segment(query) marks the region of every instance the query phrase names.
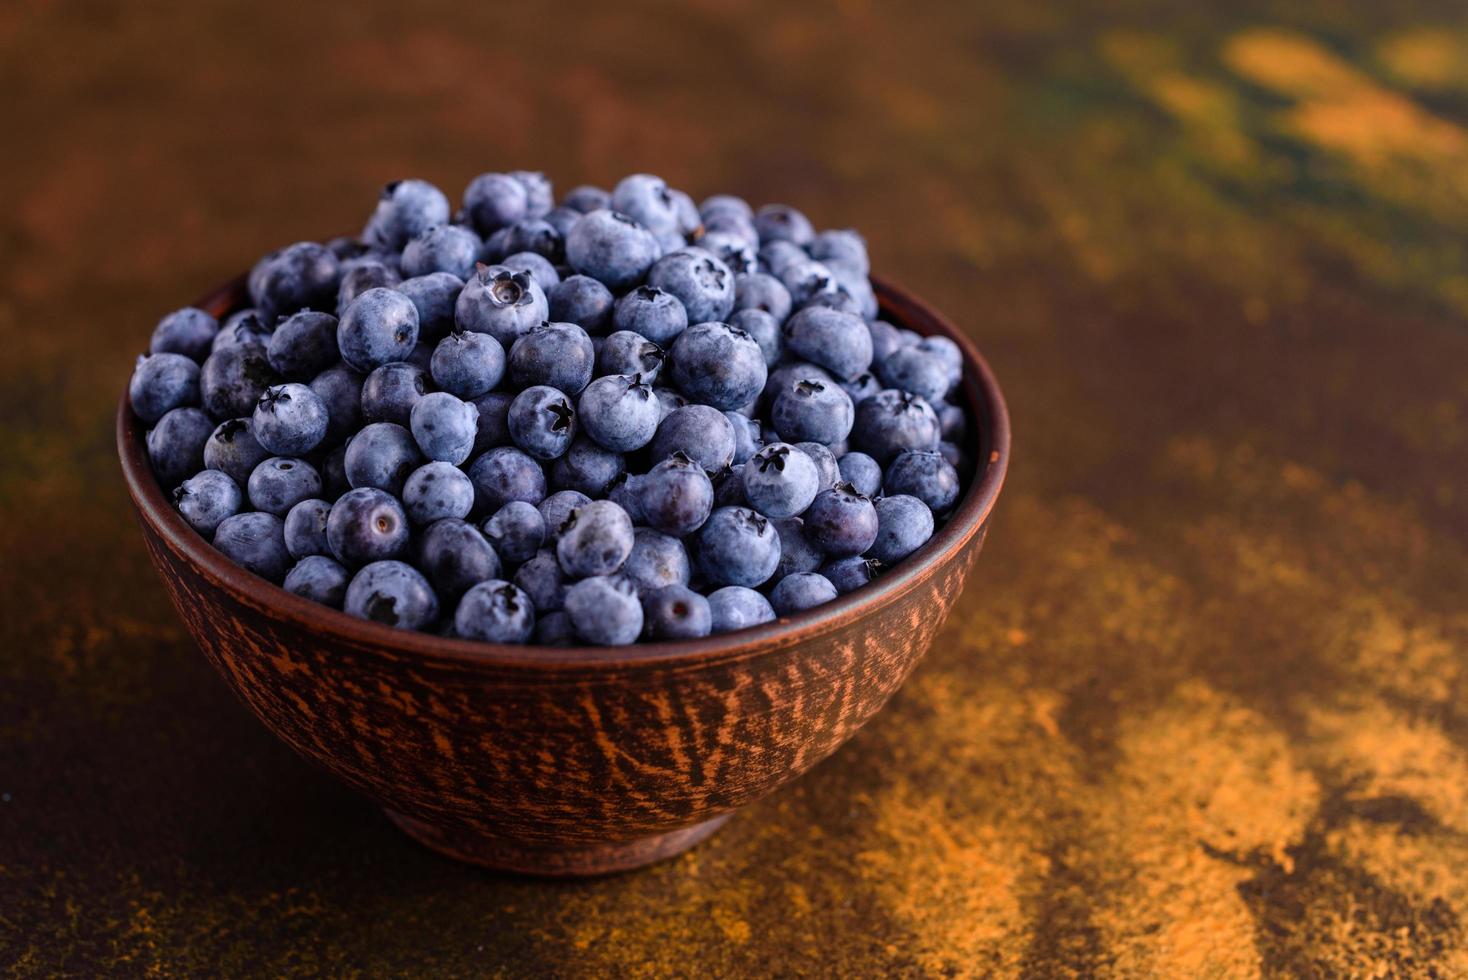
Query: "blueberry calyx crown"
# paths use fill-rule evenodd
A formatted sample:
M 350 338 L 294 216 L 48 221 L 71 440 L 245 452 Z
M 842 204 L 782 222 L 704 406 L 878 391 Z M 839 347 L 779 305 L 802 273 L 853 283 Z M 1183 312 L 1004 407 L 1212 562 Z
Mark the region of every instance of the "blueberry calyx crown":
M 674 451 L 667 459 L 681 467 L 690 467 L 695 465 L 695 461 L 685 452 L 681 449 Z
M 847 481 L 838 481 L 832 488 L 839 496 L 848 497 L 862 501 L 868 501 L 871 499 L 858 491 L 853 484 Z
M 806 397 L 814 396 L 820 392 L 825 390 L 825 385 L 818 380 L 808 379 L 802 379 L 795 384 L 794 388 L 794 392 L 799 395 Z
M 767 472 L 773 466 L 776 472 L 783 472 L 790 450 L 788 446 L 771 446 L 761 450 L 756 456 L 759 461 L 760 472 Z
M 546 405 L 546 410 L 554 417 L 551 426 L 551 431 L 564 431 L 571 426 L 575 414 L 569 403 L 564 399 Z
M 292 400 L 290 395 L 283 386 L 278 385 L 265 388 L 258 400 L 258 406 L 273 413 L 277 411 L 277 405 L 281 403 L 288 403 Z
M 242 418 L 234 418 L 226 421 L 218 428 L 217 435 L 221 442 L 233 442 L 235 436 L 249 427 L 249 422 Z
M 519 611 L 520 604 L 516 587 L 506 582 L 495 590 L 495 595 L 502 603 L 507 612 L 514 613 Z
M 768 519 L 751 509 L 745 508 L 741 508 L 739 513 L 741 518 L 745 525 L 751 528 L 759 535 L 763 536 L 768 528 Z

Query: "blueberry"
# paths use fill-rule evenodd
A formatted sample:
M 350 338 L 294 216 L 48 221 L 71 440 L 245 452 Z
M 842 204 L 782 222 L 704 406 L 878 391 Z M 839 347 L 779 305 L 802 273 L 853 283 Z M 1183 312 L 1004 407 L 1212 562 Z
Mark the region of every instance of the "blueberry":
M 473 179 L 467 187 L 463 196 L 464 209 L 475 229 L 482 235 L 487 235 L 526 217 L 529 209 L 529 196 L 525 185 L 510 175 L 495 173 L 485 173 Z
M 412 301 L 418 313 L 420 340 L 436 341 L 446 335 L 454 326 L 454 312 L 457 299 L 464 286 L 464 279 L 448 272 L 435 272 L 404 280 L 395 287 Z
M 780 540 L 781 553 L 779 562 L 767 585 L 776 583 L 788 575 L 816 571 L 825 560 L 825 555 L 806 535 L 804 523 L 800 518 L 792 517 L 773 521 Z
M 599 210 L 588 213 L 570 230 L 565 243 L 568 264 L 578 273 L 597 279 L 614 292 L 622 292 L 642 281 L 653 264 L 661 256 L 661 247 L 655 235 L 628 215 L 612 210 Z
M 602 447 L 617 452 L 627 452 L 640 448 L 651 441 L 657 429 L 660 415 L 659 403 L 650 386 L 631 376 L 613 375 L 594 379 L 581 394 L 578 403 L 578 413 L 583 431 Z
M 514 395 L 507 392 L 491 392 L 472 400 L 478 412 L 477 430 L 473 452 L 475 456 L 494 448 L 506 445 L 510 442 L 507 417 L 509 408 L 513 401 Z
M 204 469 L 204 449 L 213 431 L 213 421 L 201 410 L 190 406 L 168 411 L 146 435 L 145 443 L 151 465 L 160 485 L 169 491 L 191 475 Z
M 443 518 L 427 526 L 416 543 L 416 562 L 438 595 L 448 601 L 455 600 L 471 587 L 480 582 L 500 578 L 501 564 L 497 553 L 476 527 L 459 518 Z
M 623 565 L 632 550 L 633 540 L 632 522 L 624 509 L 610 501 L 601 500 L 588 503 L 574 510 L 560 528 L 556 551 L 557 557 L 567 575 L 574 577 L 602 576 L 614 573 Z
M 807 259 L 787 264 L 778 275 L 791 294 L 793 304 L 798 309 L 813 305 L 845 307 L 850 299 L 848 293 L 846 301 L 833 298 L 844 291 L 829 268 L 817 261 Z M 857 311 L 853 301 L 846 311 L 855 315 Z
M 340 562 L 351 569 L 374 561 L 400 557 L 408 551 L 410 532 L 407 517 L 397 499 L 384 491 L 375 488 L 365 487 L 348 491 L 333 504 L 328 515 L 326 531 L 330 553 Z
M 861 401 L 878 393 L 883 389 L 882 385 L 871 372 L 863 372 L 854 379 L 840 382 L 840 387 L 845 391 L 853 406 Z
M 759 345 L 768 367 L 773 367 L 780 361 L 783 349 L 780 323 L 773 315 L 757 309 L 737 310 L 730 318 L 730 325 L 749 334 Z
M 867 556 L 889 564 L 899 561 L 915 551 L 934 534 L 934 521 L 932 512 L 924 502 L 916 497 L 900 493 L 882 497 L 874 503 L 878 521 L 878 532 L 874 542 L 865 553 Z
M 761 241 L 787 241 L 797 246 L 806 247 L 813 241 L 815 234 L 810 222 L 803 213 L 792 207 L 779 204 L 770 204 L 762 207 L 755 213 L 753 220 Z
M 283 586 L 288 592 L 333 608 L 341 608 L 351 576 L 343 566 L 329 557 L 317 554 L 304 557 L 285 576 Z
M 840 479 L 851 484 L 863 496 L 874 497 L 882 490 L 883 474 L 880 465 L 870 456 L 861 452 L 852 451 L 844 454 L 838 458 L 839 475 Z
M 793 308 L 793 302 L 788 290 L 778 278 L 767 273 L 754 272 L 736 276 L 734 311 L 754 310 L 768 314 L 782 324 Z
M 194 361 L 202 361 L 209 353 L 220 328 L 216 319 L 206 311 L 192 307 L 186 307 L 168 314 L 159 321 L 152 334 L 149 350 L 151 354 L 169 353 L 180 354 Z
M 688 246 L 661 257 L 650 269 L 647 276 L 647 283 L 674 295 L 684 307 L 690 323 L 721 321 L 728 317 L 733 309 L 735 289 L 734 274 L 719 258 L 704 249 Z
M 381 261 L 374 260 L 358 263 L 345 270 L 338 288 L 336 301 L 334 309 L 338 317 L 342 316 L 354 300 L 364 293 L 375 288 L 396 288 L 401 282 L 401 277 L 396 268 L 388 265 Z
M 919 396 L 931 403 L 941 400 L 949 388 L 950 379 L 947 366 L 938 354 L 917 346 L 901 348 L 893 352 L 884 360 L 875 365 L 875 373 L 886 387 L 906 391 Z
M 560 281 L 560 276 L 555 265 L 544 256 L 532 251 L 520 251 L 511 253 L 499 260 L 499 264 L 513 272 L 521 272 L 530 276 L 547 296 L 547 302 L 549 305 L 549 294 Z
M 763 399 L 771 406 L 777 397 L 801 381 L 816 380 L 833 384 L 839 384 L 824 368 L 806 361 L 796 360 L 789 360 L 782 363 L 769 372 L 769 379 L 763 393 Z
M 765 447 L 755 454 L 743 469 L 744 494 L 750 506 L 768 518 L 785 518 L 800 514 L 809 506 L 820 489 L 820 474 L 813 460 L 794 446 L 784 443 L 776 443 Z
M 298 242 L 287 247 L 262 263 L 251 287 L 252 302 L 266 323 L 272 323 L 278 317 L 303 308 L 331 309 L 341 273 L 337 257 L 321 244 L 313 242 Z
M 414 348 L 418 334 L 418 312 L 413 303 L 406 295 L 391 288 L 374 287 L 360 294 L 347 306 L 338 324 L 337 338 L 342 358 L 350 365 L 360 371 L 367 372 L 383 364 L 404 360 Z
M 583 328 L 571 322 L 543 322 L 530 330 L 514 342 L 509 355 L 509 376 L 514 386 L 521 388 L 533 386 L 550 386 L 574 397 L 580 393 L 592 379 L 596 355 L 592 340 Z
M 619 330 L 608 335 L 601 343 L 596 356 L 595 374 L 599 376 L 612 375 L 633 375 L 650 384 L 655 383 L 666 355 L 662 348 L 638 333 Z
M 553 207 L 555 198 L 552 183 L 543 173 L 534 171 L 512 171 L 508 174 L 525 188 L 527 201 L 526 214 L 529 218 L 540 218 Z
M 548 460 L 557 458 L 567 451 L 577 431 L 575 411 L 563 390 L 545 385 L 537 385 L 526 389 L 516 396 L 509 409 L 507 420 L 510 435 L 516 446 L 537 459 Z
M 794 355 L 824 367 L 839 379 L 849 380 L 867 370 L 872 364 L 871 335 L 864 321 L 857 315 L 822 307 L 811 307 L 797 311 L 783 326 L 785 348 Z
M 952 442 L 945 440 L 940 442 L 938 451 L 950 465 L 956 469 L 964 465 L 964 453 L 958 445 Z
M 850 432 L 854 421 L 854 408 L 851 399 L 840 386 L 817 379 L 800 379 L 777 394 L 771 407 L 770 420 L 782 439 L 791 442 L 816 442 L 828 445 L 846 439 Z
M 734 585 L 757 586 L 770 578 L 779 562 L 780 548 L 778 532 L 768 520 L 750 509 L 739 507 L 723 507 L 714 510 L 697 534 L 699 567 L 707 580 L 716 585 Z
M 678 538 L 647 527 L 637 527 L 634 531 L 634 538 L 632 550 L 621 571 L 633 584 L 641 596 L 645 596 L 667 586 L 688 584 L 690 579 L 690 561 L 684 545 Z
M 323 498 L 333 501 L 351 488 L 345 470 L 346 445 L 342 444 L 329 451 L 322 457 L 319 469 L 323 484 Z
M 743 472 L 748 463 L 735 465 L 711 475 L 711 480 L 714 487 L 714 504 L 716 508 L 732 506 L 748 507 L 749 503 L 744 491 Z
M 733 463 L 736 447 L 734 427 L 724 413 L 707 405 L 694 404 L 679 408 L 670 413 L 659 425 L 650 448 L 650 459 L 662 460 L 681 452 L 711 473 L 721 470 Z
M 672 378 L 682 392 L 693 400 L 724 410 L 736 409 L 758 396 L 765 385 L 768 373 L 763 353 L 757 342 L 747 333 L 719 321 L 694 324 L 677 336 L 671 347 Z
M 300 501 L 290 508 L 284 519 L 284 537 L 287 549 L 296 560 L 313 555 L 328 555 L 332 553 L 327 539 L 326 524 L 332 505 L 322 498 L 309 498 Z
M 809 244 L 808 250 L 812 257 L 831 266 L 843 266 L 860 276 L 868 276 L 870 269 L 866 243 L 863 237 L 853 229 L 823 231 L 815 235 Z
M 867 324 L 873 352 L 873 363 L 880 363 L 903 345 L 898 329 L 886 321 L 880 320 L 874 320 Z
M 552 548 L 559 540 L 561 530 L 575 510 L 591 502 L 592 498 L 585 494 L 574 490 L 557 490 L 546 497 L 535 506 L 545 527 L 545 545 Z
M 443 224 L 425 231 L 407 243 L 402 253 L 401 264 L 402 275 L 411 278 L 442 272 L 450 274 L 462 280 L 466 279 L 474 272 L 482 242 L 473 231 L 462 226 Z
M 238 418 L 223 422 L 212 431 L 203 448 L 203 463 L 207 469 L 224 471 L 237 485 L 244 486 L 255 466 L 271 455 L 257 441 L 252 432 L 251 420 L 247 418 Z
M 554 264 L 564 260 L 565 247 L 563 237 L 550 223 L 540 218 L 528 218 L 508 226 L 502 241 L 506 254 L 529 253 L 541 256 L 554 268 Z M 552 283 L 542 281 L 547 286 Z
M 561 610 L 556 610 L 537 618 L 534 634 L 535 643 L 543 646 L 562 647 L 574 647 L 578 642 L 574 627 L 568 614 Z
M 643 519 L 649 526 L 671 535 L 682 536 L 691 533 L 703 525 L 712 511 L 714 494 L 712 483 L 700 465 L 681 452 L 676 452 L 658 464 L 638 481 L 637 491 Z
M 770 594 L 771 604 L 780 616 L 789 616 L 822 605 L 837 598 L 838 592 L 832 583 L 820 574 L 813 572 L 791 574 L 780 580 Z
M 411 409 L 410 427 L 413 437 L 424 456 L 431 460 L 443 460 L 458 466 L 471 456 L 477 433 L 477 410 L 474 405 L 446 392 L 431 392 L 418 399 Z
M 325 442 L 331 444 L 340 443 L 362 426 L 362 391 L 365 381 L 364 376 L 340 362 L 316 375 L 308 384 L 327 410 L 328 420 Z
M 567 591 L 567 581 L 553 552 L 541 551 L 521 565 L 514 575 L 514 582 L 530 597 L 537 613 L 542 614 L 563 609 Z
M 310 387 L 297 383 L 288 383 L 267 388 L 256 404 L 252 417 L 252 432 L 259 443 L 272 454 L 280 456 L 302 456 L 316 448 L 326 436 L 328 421 L 327 407 Z
M 545 214 L 544 219 L 561 237 L 562 241 L 582 215 L 581 211 L 563 205 L 553 208 Z
M 530 598 L 520 588 L 509 582 L 496 579 L 480 582 L 468 590 L 459 602 L 454 620 L 456 633 L 464 638 L 494 643 L 522 644 L 529 641 L 535 630 L 535 610 Z
M 434 382 L 444 391 L 465 399 L 477 398 L 493 389 L 503 377 L 506 361 L 502 345 L 490 335 L 486 334 L 455 330 L 438 343 L 430 361 L 430 372 Z
M 878 534 L 878 519 L 877 512 L 870 499 L 858 493 L 849 484 L 841 483 L 835 487 L 821 492 L 804 514 L 804 530 L 809 540 L 828 555 L 835 557 L 863 554 L 871 547 Z
M 518 338 L 548 317 L 548 305 L 543 291 L 531 275 L 501 266 L 481 265 L 468 279 L 456 302 L 455 321 L 461 329 L 493 335 L 504 347 L 509 348 Z
M 293 506 L 303 500 L 319 496 L 322 490 L 321 478 L 315 468 L 300 458 L 272 457 L 257 465 L 247 482 L 247 492 L 250 503 L 257 510 L 284 517 Z
M 278 516 L 261 512 L 246 512 L 226 518 L 218 525 L 213 538 L 214 547 L 236 564 L 261 577 L 275 583 L 282 581 L 292 563 L 283 535 L 283 523 Z
M 876 560 L 860 556 L 848 556 L 828 562 L 820 568 L 820 573 L 830 581 L 839 595 L 844 595 L 868 584 L 876 578 L 882 564 Z
M 605 496 L 616 479 L 625 472 L 625 460 L 621 453 L 606 449 L 583 435 L 578 435 L 564 454 L 555 460 L 551 468 L 550 483 L 557 490 L 575 490 L 593 497 Z
M 307 310 L 303 310 L 282 320 L 269 337 L 267 355 L 272 366 L 282 377 L 295 380 L 309 379 L 337 362 L 338 352 L 336 336 L 337 319 L 329 314 Z
M 751 221 L 753 217 L 753 208 L 743 199 L 735 195 L 719 194 L 710 196 L 700 203 L 699 208 L 700 217 L 706 222 L 712 216 L 718 214 L 730 214 Z
M 627 215 L 655 234 L 660 234 L 677 230 L 680 224 L 677 204 L 665 181 L 653 175 L 645 174 L 634 174 L 625 178 L 614 187 L 610 200 L 610 207 L 615 211 Z
M 471 512 L 474 502 L 474 487 L 470 478 L 449 461 L 432 461 L 418 468 L 407 479 L 402 490 L 402 504 L 412 522 L 420 526 L 445 518 L 464 518 Z
M 410 432 L 397 423 L 369 423 L 348 441 L 344 462 L 345 474 L 353 488 L 377 488 L 394 495 L 401 494 L 406 478 L 424 461 Z
M 880 464 L 886 465 L 899 453 L 905 450 L 934 451 L 940 440 L 940 428 L 936 414 L 924 398 L 892 389 L 886 389 L 860 402 L 856 407 L 851 439 L 853 447 L 869 454 Z
M 607 191 L 598 187 L 586 185 L 580 185 L 567 192 L 564 197 L 562 202 L 564 206 L 584 214 L 592 211 L 606 209 L 610 206 L 611 194 Z
M 691 639 L 709 635 L 712 628 L 712 617 L 708 600 L 684 585 L 674 584 L 662 588 L 643 596 L 642 601 L 645 625 L 650 639 Z
M 962 380 L 963 370 L 963 354 L 957 343 L 949 338 L 942 336 L 930 336 L 921 339 L 916 346 L 921 350 L 937 358 L 945 365 L 948 375 L 948 391 L 957 387 Z
M 474 460 L 468 471 L 475 488 L 477 510 L 483 513 L 492 513 L 511 500 L 522 500 L 532 504 L 538 504 L 546 495 L 546 483 L 543 470 L 535 460 L 515 447 L 499 447 L 490 450 Z
M 705 232 L 697 241 L 697 246 L 709 252 L 724 264 L 736 276 L 755 272 L 757 265 L 756 251 L 749 241 L 736 232 L 716 229 Z
M 194 530 L 206 539 L 211 538 L 222 521 L 240 511 L 243 503 L 243 496 L 239 487 L 229 476 L 220 471 L 206 469 L 183 481 L 173 492 L 174 505 Z
M 733 411 L 724 413 L 733 430 L 735 441 L 735 446 L 732 462 L 737 465 L 747 462 L 763 445 L 761 425 L 755 420 Z
M 526 502 L 517 500 L 508 502 L 483 524 L 482 532 L 504 561 L 511 564 L 520 564 L 532 558 L 546 540 L 546 523 L 537 507 Z
M 200 404 L 200 367 L 186 355 L 166 352 L 139 356 L 129 386 L 129 397 L 134 413 L 146 423 L 154 423 L 172 409 Z
M 610 290 L 595 278 L 578 274 L 564 278 L 548 290 L 549 317 L 552 321 L 576 323 L 590 335 L 600 335 L 606 333 L 612 321 L 614 306 L 614 297 Z
M 654 393 L 659 403 L 659 424 L 673 412 L 689 405 L 689 401 L 679 392 L 671 388 L 660 386 L 654 387 Z
M 368 243 L 393 251 L 404 249 L 404 245 L 435 226 L 446 225 L 450 217 L 450 204 L 448 198 L 435 186 L 425 181 L 411 179 L 391 182 L 383 188 L 375 210 L 362 235 Z
M 958 499 L 960 489 L 957 471 L 939 452 L 915 451 L 903 451 L 896 456 L 888 466 L 883 487 L 886 494 L 893 495 L 910 495 L 920 500 L 935 514 L 945 514 Z
M 344 610 L 350 614 L 395 628 L 413 630 L 424 628 L 437 619 L 439 610 L 437 597 L 425 577 L 411 566 L 400 561 L 377 561 L 364 567 L 352 578 L 344 597 Z
M 960 406 L 949 403 L 933 406 L 940 422 L 940 434 L 942 440 L 957 443 L 964 441 L 967 434 L 967 421 L 965 413 Z
M 583 642 L 603 646 L 627 645 L 635 642 L 641 633 L 643 625 L 643 610 L 634 586 L 623 576 L 610 575 L 587 578 L 570 587 L 565 594 L 565 609 L 577 634 Z
M 652 285 L 642 285 L 616 300 L 613 315 L 613 325 L 617 330 L 637 333 L 660 345 L 670 344 L 689 324 L 687 312 L 679 299 L 671 293 Z
M 232 313 L 225 321 L 212 340 L 208 353 L 220 350 L 226 347 L 244 344 L 267 344 L 271 333 L 259 319 L 258 312 L 251 308 Z
M 739 586 L 725 586 L 709 594 L 708 599 L 711 615 L 712 633 L 722 633 L 734 631 L 774 621 L 776 615 L 768 600 L 764 596 L 750 588 Z
M 836 454 L 829 448 L 821 443 L 811 442 L 799 442 L 794 445 L 815 462 L 820 478 L 820 489 L 825 490 L 833 487 L 841 480 L 838 460 Z

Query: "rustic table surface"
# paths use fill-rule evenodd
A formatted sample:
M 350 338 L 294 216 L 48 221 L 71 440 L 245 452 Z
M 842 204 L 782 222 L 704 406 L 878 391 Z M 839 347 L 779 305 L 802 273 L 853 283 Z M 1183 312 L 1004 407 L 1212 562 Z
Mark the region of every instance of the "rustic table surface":
M 1468 23 L 1459 4 L 1340 2 L 1088 4 L 1063 0 L 903 11 L 896 5 L 520 5 L 349 5 L 319 20 L 298 2 L 178 5 L 13 4 L 0 11 L 0 180 L 0 733 L 0 973 L 84 975 L 1005 975 L 1468 975 Z M 675 862 L 611 880 L 556 884 L 488 875 L 434 857 L 394 830 L 378 810 L 295 757 L 249 717 L 190 644 L 148 564 L 114 461 L 110 411 L 154 320 L 278 244 L 355 227 L 385 179 L 419 174 L 456 192 L 477 171 L 543 167 L 563 186 L 652 168 L 697 195 L 723 190 L 798 204 L 819 222 L 864 228 L 880 272 L 921 292 L 973 334 L 1005 384 L 1015 421 L 1015 459 L 986 550 L 948 627 L 899 697 L 837 756 Z

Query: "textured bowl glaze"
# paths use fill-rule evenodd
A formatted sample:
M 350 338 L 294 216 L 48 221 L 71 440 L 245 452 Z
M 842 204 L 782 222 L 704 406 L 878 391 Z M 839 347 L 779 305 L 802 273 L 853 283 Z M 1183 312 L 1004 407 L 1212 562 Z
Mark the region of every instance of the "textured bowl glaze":
M 956 513 L 923 548 L 873 584 L 814 610 L 745 631 L 692 641 L 652 643 L 614 649 L 487 645 L 394 630 L 303 600 L 233 565 L 193 531 L 170 505 L 148 467 L 143 425 L 131 415 L 125 392 L 116 417 L 122 469 L 154 564 L 190 633 L 226 682 L 270 730 L 300 753 L 378 802 L 404 831 L 443 854 L 492 868 L 543 875 L 588 875 L 629 869 L 681 852 L 709 835 L 736 809 L 770 793 L 831 754 L 886 703 L 928 648 L 956 600 L 981 546 L 1010 458 L 1010 424 L 1001 392 L 985 361 L 961 332 L 920 300 L 889 284 L 873 280 L 884 316 L 897 325 L 955 340 L 963 351 L 974 473 Z M 245 303 L 243 278 L 206 295 L 197 305 L 220 315 Z

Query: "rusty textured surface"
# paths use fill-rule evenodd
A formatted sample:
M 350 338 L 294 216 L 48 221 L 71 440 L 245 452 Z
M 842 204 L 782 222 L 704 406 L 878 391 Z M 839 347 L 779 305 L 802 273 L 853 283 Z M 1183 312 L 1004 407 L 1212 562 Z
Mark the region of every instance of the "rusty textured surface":
M 185 6 L 21 3 L 0 7 L 0 83 L 8 206 L 0 224 L 0 761 L 0 966 L 21 974 L 384 973 L 599 976 L 793 974 L 1219 976 L 1468 974 L 1468 497 L 1468 277 L 1468 23 L 1454 3 L 1281 0 L 1221 5 L 1052 1 L 905 11 L 883 5 L 578 5 L 499 12 L 460 5 L 353 5 L 320 20 L 299 3 Z M 111 455 L 112 399 L 154 317 L 271 246 L 355 221 L 384 177 L 416 172 L 456 189 L 480 168 L 534 164 L 564 183 L 653 167 L 691 189 L 790 199 L 819 219 L 867 229 L 879 268 L 933 300 L 975 336 L 1004 382 L 1021 441 L 997 522 L 953 619 L 905 688 L 843 751 L 676 861 L 627 877 L 567 886 L 483 875 L 431 856 L 405 839 L 376 808 L 299 760 L 251 719 L 192 646 L 150 569 Z M 554 61 L 523 46 L 537 30 L 554 38 Z

